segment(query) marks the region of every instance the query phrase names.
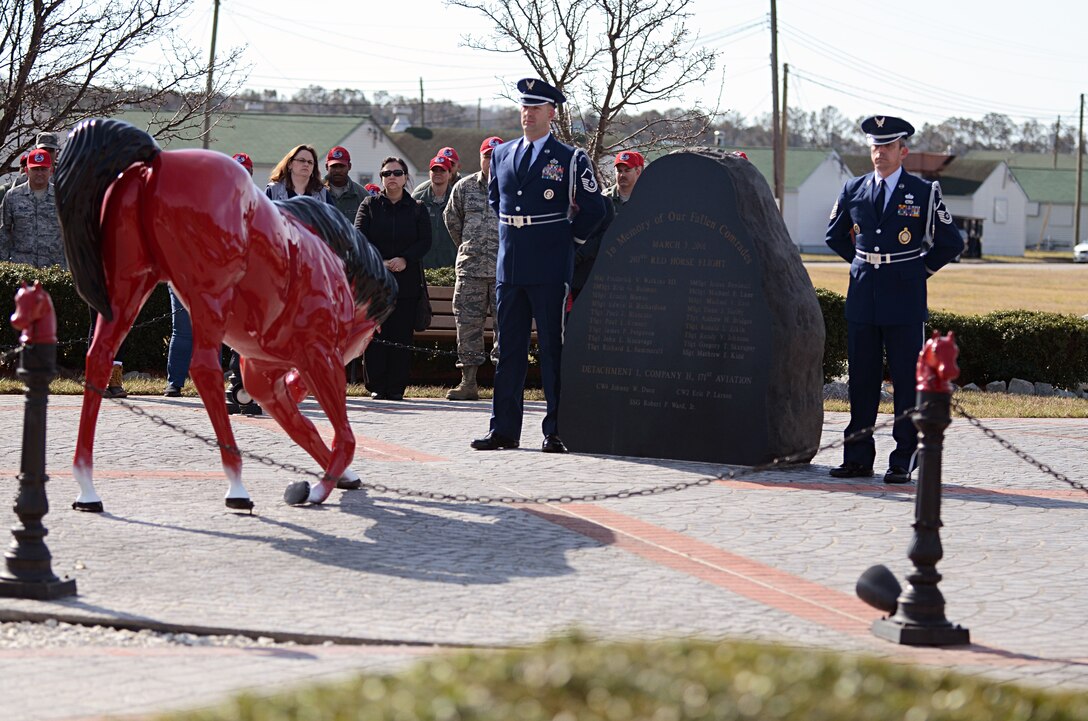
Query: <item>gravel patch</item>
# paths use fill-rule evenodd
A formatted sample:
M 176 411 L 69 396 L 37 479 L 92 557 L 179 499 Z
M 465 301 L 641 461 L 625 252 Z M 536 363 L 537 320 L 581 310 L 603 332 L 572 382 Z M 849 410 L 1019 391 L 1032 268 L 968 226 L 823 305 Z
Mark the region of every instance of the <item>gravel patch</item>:
M 167 633 L 144 630 L 137 631 L 100 626 L 87 626 L 71 624 L 49 619 L 41 623 L 29 622 L 10 622 L 0 623 L 0 649 L 52 648 L 73 647 L 168 647 L 293 647 L 298 645 L 292 642 L 278 643 L 267 637 L 252 638 L 240 635 L 205 636 L 188 633 Z

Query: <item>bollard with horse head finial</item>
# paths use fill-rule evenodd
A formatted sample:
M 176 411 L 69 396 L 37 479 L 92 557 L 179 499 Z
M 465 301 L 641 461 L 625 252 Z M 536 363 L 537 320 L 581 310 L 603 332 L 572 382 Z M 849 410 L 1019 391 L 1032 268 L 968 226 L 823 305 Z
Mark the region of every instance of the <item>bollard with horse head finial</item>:
M 872 632 L 877 636 L 900 644 L 930 646 L 962 645 L 970 643 L 969 630 L 948 621 L 945 615 L 945 600 L 938 587 L 941 577 L 935 566 L 944 555 L 939 532 L 942 525 L 940 518 L 943 436 L 950 422 L 951 382 L 960 374 L 957 362 L 958 350 L 953 332 L 942 338 L 936 330 L 920 352 L 916 368 L 917 409 L 911 417 L 921 434 L 919 446 L 918 481 L 915 509 L 914 535 L 907 555 L 915 568 L 908 576 L 905 590 L 901 590 L 894 576 L 884 566 L 874 566 L 863 573 L 857 584 L 857 593 L 865 602 L 891 614 L 873 623 Z
M 15 296 L 16 309 L 11 318 L 12 325 L 22 332 L 20 339 L 23 344 L 17 375 L 27 386 L 19 488 L 14 508 L 20 523 L 12 528 L 13 540 L 4 556 L 4 568 L 0 572 L 0 596 L 47 600 L 76 594 L 75 579 L 59 579 L 52 571 L 50 553 L 44 541 L 47 532 L 42 519 L 49 512 L 45 484 L 48 480 L 45 469 L 46 412 L 49 384 L 56 374 L 56 320 L 52 299 L 40 283 L 36 281 L 31 287 L 24 283 Z

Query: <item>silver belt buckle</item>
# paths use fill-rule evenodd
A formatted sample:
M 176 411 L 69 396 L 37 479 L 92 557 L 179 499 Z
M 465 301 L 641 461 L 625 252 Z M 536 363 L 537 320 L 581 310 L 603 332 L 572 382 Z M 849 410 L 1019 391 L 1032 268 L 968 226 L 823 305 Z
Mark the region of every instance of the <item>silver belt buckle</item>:
M 516 228 L 520 228 L 527 223 L 524 222 L 527 220 L 526 216 L 516 215 L 510 217 L 511 224 Z
M 882 255 L 879 253 L 874 253 L 866 252 L 866 260 L 872 264 L 873 264 L 875 268 L 879 268 L 881 264 L 882 260 Z

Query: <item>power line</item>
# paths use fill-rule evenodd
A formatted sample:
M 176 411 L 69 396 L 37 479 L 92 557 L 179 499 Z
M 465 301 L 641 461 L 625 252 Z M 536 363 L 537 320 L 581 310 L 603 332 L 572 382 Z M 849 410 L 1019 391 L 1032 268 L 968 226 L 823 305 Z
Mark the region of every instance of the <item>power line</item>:
M 912 87 L 916 96 L 930 99 L 929 107 L 934 107 L 933 102 L 943 103 L 939 108 L 946 112 L 948 106 L 971 112 L 978 112 L 978 106 L 985 108 L 983 112 L 1000 111 L 1019 117 L 1034 118 L 1040 116 L 1051 116 L 1061 111 L 993 101 L 943 89 L 929 83 L 882 68 L 874 68 L 873 63 L 837 48 L 830 48 L 823 42 L 806 32 L 787 24 L 783 24 L 786 34 L 811 51 L 837 63 L 846 69 L 855 72 L 860 68 L 865 68 L 866 72 L 885 84 L 895 87 L 900 91 L 896 98 L 902 100 L 902 87 Z M 827 82 L 839 83 L 828 78 L 822 78 Z M 864 92 L 873 92 L 865 88 Z

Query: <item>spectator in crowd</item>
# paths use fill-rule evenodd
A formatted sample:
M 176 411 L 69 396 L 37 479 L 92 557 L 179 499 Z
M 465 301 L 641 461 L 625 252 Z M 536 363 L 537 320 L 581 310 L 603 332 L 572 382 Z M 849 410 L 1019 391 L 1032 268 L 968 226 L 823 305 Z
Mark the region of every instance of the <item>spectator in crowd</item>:
M 443 214 L 448 202 L 452 164 L 450 158 L 439 154 L 431 160 L 429 170 L 430 184 L 421 190 L 415 191 L 412 196 L 426 207 L 430 215 L 432 230 L 432 241 L 430 250 L 423 259 L 423 268 L 436 268 L 453 266 L 456 255 L 456 246 L 443 221 Z
M 48 150 L 52 156 L 54 164 L 58 162 L 61 149 L 59 143 L 58 134 L 51 132 L 42 132 L 37 135 L 35 148 Z
M 19 165 L 19 174 L 12 180 L 5 184 L 0 184 L 0 202 L 2 202 L 4 196 L 9 190 L 22 183 L 25 183 L 27 179 L 27 163 L 28 153 L 23 153 L 20 158 Z
M 171 305 L 172 319 L 172 329 L 168 347 L 167 364 L 167 384 L 162 394 L 166 397 L 179 397 L 187 379 L 193 348 L 191 319 L 187 310 L 175 294 L 172 287 L 168 283 L 167 288 Z
M 327 173 L 324 183 L 336 206 L 349 222 L 353 222 L 357 214 L 359 205 L 368 194 L 361 186 L 350 178 L 351 160 L 348 150 L 341 146 L 337 146 L 328 151 L 325 165 Z
M 436 155 L 448 158 L 451 162 L 450 170 L 450 175 L 448 183 L 451 188 L 459 182 L 462 177 L 459 171 L 461 166 L 459 159 L 459 155 L 455 149 L 447 145 L 446 147 L 440 148 Z M 427 179 L 416 186 L 412 192 L 413 196 L 418 198 L 417 193 L 431 186 L 431 180 Z
M 27 264 L 41 268 L 56 265 L 67 268 L 59 223 L 56 210 L 55 193 L 52 178 L 53 163 L 50 151 L 43 149 L 34 149 L 28 154 L 27 167 L 27 181 L 12 188 L 4 196 L 0 213 L 0 257 L 8 261 Z
M 232 158 L 246 169 L 250 176 L 252 177 L 254 172 L 254 166 L 251 157 L 247 154 L 243 152 L 233 154 Z
M 581 245 L 576 248 L 574 273 L 572 278 L 570 299 L 568 306 L 568 312 L 588 280 L 589 275 L 600 249 L 602 238 L 623 205 L 627 203 L 635 184 L 642 172 L 644 165 L 644 157 L 636 151 L 624 151 L 616 155 L 614 162 L 616 184 L 605 191 L 604 195 L 611 199 L 611 203 L 606 204 L 606 215 L 604 220 L 594 233 Z
M 404 188 L 410 180 L 405 160 L 395 157 L 388 157 L 383 160 L 380 173 L 383 189 L 379 195 L 363 198 L 354 224 L 380 253 L 387 268 L 393 273 L 398 285 L 398 296 L 394 312 L 381 326 L 377 340 L 407 345 L 412 342 L 417 306 L 422 296 L 423 268 L 421 262 L 431 245 L 431 222 L 426 208 L 407 193 Z M 409 379 L 411 351 L 372 341 L 365 353 L 366 385 L 376 400 L 402 400 Z
M 614 162 L 616 184 L 606 190 L 605 195 L 612 199 L 612 202 L 617 213 L 622 206 L 627 203 L 636 184 L 643 170 L 645 163 L 644 157 L 638 151 L 624 151 L 617 154 Z
M 496 264 L 497 324 L 501 340 L 500 359 L 496 369 L 489 433 L 470 442 L 477 451 L 516 448 L 520 443 L 531 325 L 536 322 L 542 385 L 547 407 L 542 424 L 544 453 L 564 453 L 568 450 L 558 434 L 558 420 L 564 313 L 573 267 L 574 250 L 603 220 L 607 202 L 602 196 L 587 154 L 555 139 L 549 129 L 564 98 L 563 92 L 537 78 L 520 80 L 522 138 L 496 147 L 490 164 L 489 201 L 499 220 L 499 248 Z
M 272 172 L 265 193 L 271 200 L 283 200 L 300 195 L 308 195 L 332 204 L 332 198 L 323 184 L 316 165 L 316 152 L 312 146 L 303 144 L 295 147 L 279 162 Z
M 447 146 L 440 149 L 437 154 L 450 159 L 452 163 L 450 171 L 451 175 L 451 185 L 459 182 L 462 177 L 460 173 L 461 165 L 458 152 L 452 147 Z
M 453 187 L 443 215 L 444 223 L 453 242 L 457 247 L 455 284 L 452 305 L 456 323 L 458 364 L 462 372 L 462 380 L 458 386 L 448 391 L 446 397 L 451 400 L 478 400 L 477 370 L 485 360 L 484 330 L 487 317 L 495 314 L 495 270 L 498 247 L 498 224 L 488 202 L 488 189 L 490 162 L 493 149 L 503 142 L 501 138 L 494 136 L 483 140 L 480 149 L 480 171 L 464 178 Z M 496 332 L 491 354 L 492 361 L 497 363 L 499 338 Z

